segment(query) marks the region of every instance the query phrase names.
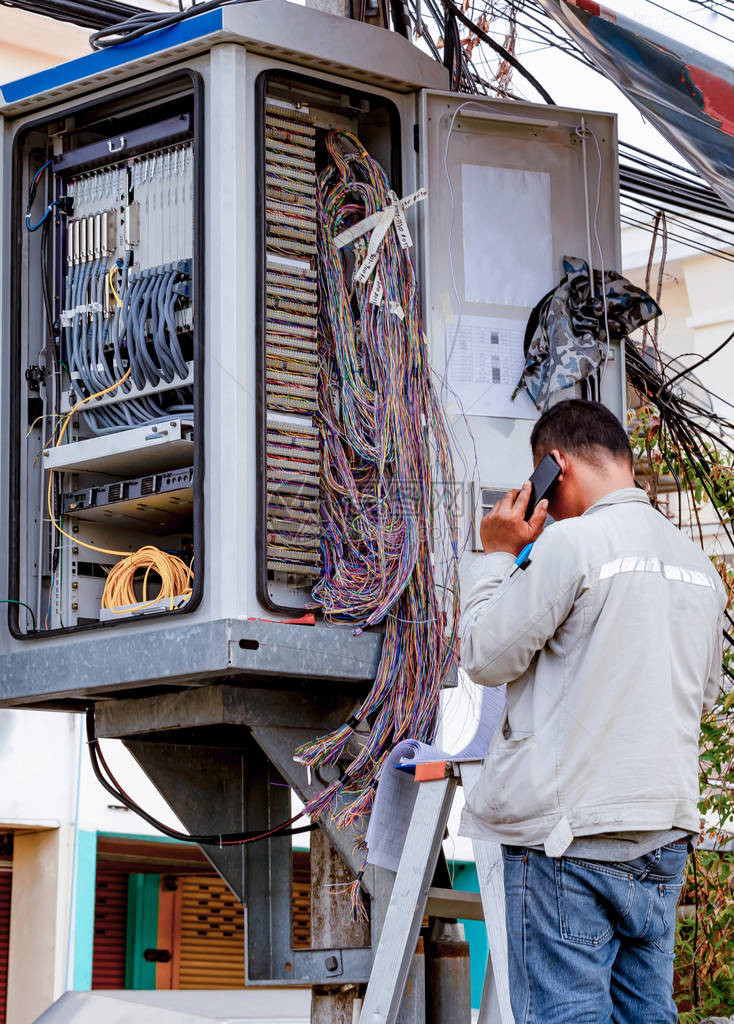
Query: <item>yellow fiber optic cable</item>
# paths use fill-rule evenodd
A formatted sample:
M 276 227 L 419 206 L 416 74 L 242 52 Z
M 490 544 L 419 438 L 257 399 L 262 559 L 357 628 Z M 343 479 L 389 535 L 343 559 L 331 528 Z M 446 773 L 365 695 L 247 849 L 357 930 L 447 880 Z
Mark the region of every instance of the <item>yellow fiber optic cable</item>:
M 124 610 L 140 610 L 162 599 L 170 599 L 170 605 L 173 610 L 173 598 L 180 596 L 189 596 L 191 592 L 190 582 L 193 572 L 181 559 L 151 545 L 144 547 L 133 553 L 99 547 L 81 540 L 65 531 L 58 523 L 53 512 L 53 484 L 54 470 L 50 469 L 47 496 L 48 513 L 53 527 L 62 535 L 76 544 L 96 552 L 120 557 L 124 560 L 116 564 L 108 575 L 102 597 L 102 607 L 115 611 L 122 604 L 133 604 L 136 608 Z M 131 375 L 131 366 L 122 377 L 112 385 L 89 396 L 76 403 L 64 420 L 54 446 L 60 446 L 70 421 L 79 408 L 94 399 L 104 396 L 119 387 Z M 151 569 L 160 576 L 162 582 L 159 594 L 151 601 L 147 601 L 147 580 Z M 143 582 L 143 603 L 137 603 L 133 585 L 135 572 L 142 568 L 146 570 Z
M 141 610 L 163 599 L 170 600 L 170 609 L 174 609 L 174 598 L 180 596 L 189 596 L 191 592 L 190 579 L 192 574 L 190 568 L 178 557 L 163 551 L 153 546 L 145 546 L 115 565 L 108 574 L 102 598 L 102 607 L 119 614 L 132 610 Z M 151 569 L 161 578 L 161 589 L 154 598 L 148 600 L 147 585 Z M 136 572 L 144 570 L 142 585 L 143 591 L 142 601 L 138 602 L 134 587 L 134 579 Z
M 113 278 L 118 268 L 114 263 L 111 267 L 108 275 L 110 287 L 118 307 L 122 307 L 122 302 L 115 287 Z

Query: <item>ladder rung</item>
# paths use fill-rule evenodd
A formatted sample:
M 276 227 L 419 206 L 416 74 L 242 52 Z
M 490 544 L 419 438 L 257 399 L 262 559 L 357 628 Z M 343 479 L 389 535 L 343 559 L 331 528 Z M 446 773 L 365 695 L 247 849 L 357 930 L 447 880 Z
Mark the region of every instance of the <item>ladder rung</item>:
M 484 916 L 480 893 L 462 891 L 446 888 L 432 887 L 428 889 L 426 913 L 430 916 L 448 919 L 484 920 Z

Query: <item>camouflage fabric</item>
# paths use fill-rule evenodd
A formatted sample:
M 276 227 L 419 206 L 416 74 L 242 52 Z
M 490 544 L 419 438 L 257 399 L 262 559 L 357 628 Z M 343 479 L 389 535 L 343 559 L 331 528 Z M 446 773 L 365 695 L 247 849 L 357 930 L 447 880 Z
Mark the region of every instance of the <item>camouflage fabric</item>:
M 524 386 L 538 409 L 545 410 L 552 394 L 585 379 L 597 370 L 604 361 L 607 347 L 600 271 L 594 271 L 594 295 L 590 294 L 588 266 L 582 258 L 565 256 L 563 261 L 564 277 L 556 288 L 545 296 L 531 313 L 525 338 L 525 366 L 513 396 Z M 609 330 L 612 340 L 619 340 L 635 329 L 661 314 L 660 308 L 650 296 L 614 271 L 607 271 L 604 275 Z

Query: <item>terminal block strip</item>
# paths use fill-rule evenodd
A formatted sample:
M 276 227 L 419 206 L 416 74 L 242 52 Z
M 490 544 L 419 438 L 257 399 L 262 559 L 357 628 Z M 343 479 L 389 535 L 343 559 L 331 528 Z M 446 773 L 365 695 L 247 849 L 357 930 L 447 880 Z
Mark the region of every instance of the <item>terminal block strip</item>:
M 267 545 L 266 562 L 268 573 L 296 587 L 309 588 L 321 574 L 319 514 L 319 436 L 312 420 L 317 411 L 318 350 L 317 345 L 318 288 L 316 268 L 317 242 L 315 189 L 316 185 L 315 144 L 317 131 L 308 112 L 267 101 L 265 111 L 265 307 L 266 493 Z

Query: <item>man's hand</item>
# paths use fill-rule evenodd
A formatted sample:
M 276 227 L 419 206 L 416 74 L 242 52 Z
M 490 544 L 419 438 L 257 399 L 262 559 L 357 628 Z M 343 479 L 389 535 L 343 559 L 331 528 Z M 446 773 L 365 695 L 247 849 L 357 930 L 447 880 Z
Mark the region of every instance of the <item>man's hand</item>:
M 512 490 L 506 493 L 503 497 L 482 520 L 480 530 L 480 537 L 485 554 L 501 551 L 511 553 L 516 557 L 526 545 L 536 540 L 540 533 L 547 515 L 548 501 L 544 499 L 537 505 L 530 520 L 526 522 L 524 518 L 531 492 L 529 480 L 523 486 L 520 491 Z

